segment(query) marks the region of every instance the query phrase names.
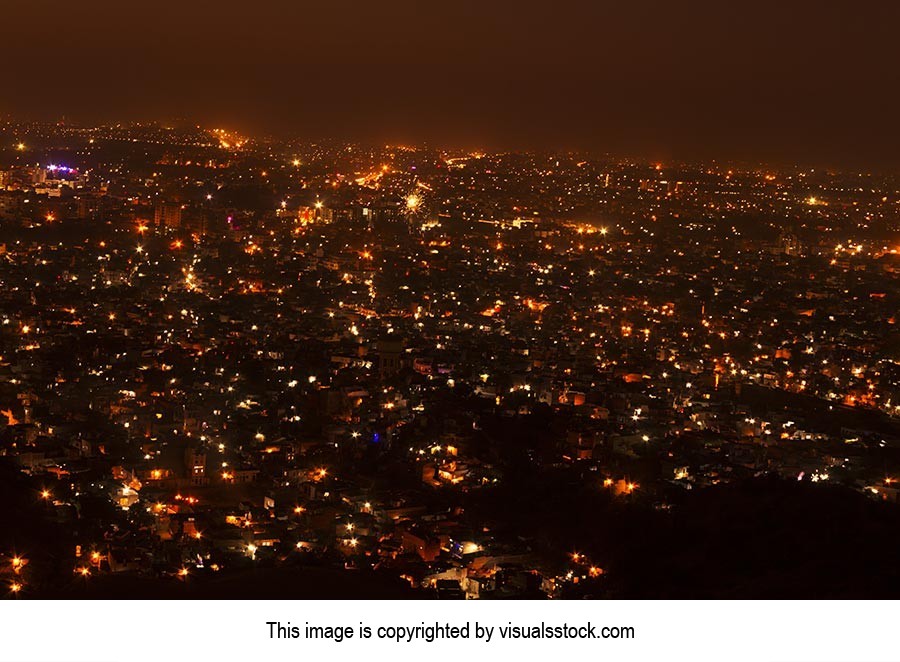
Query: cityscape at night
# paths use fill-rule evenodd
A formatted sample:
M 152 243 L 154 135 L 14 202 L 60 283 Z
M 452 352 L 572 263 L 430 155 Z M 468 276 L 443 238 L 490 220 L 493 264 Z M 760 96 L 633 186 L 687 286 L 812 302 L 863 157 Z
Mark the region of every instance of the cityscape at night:
M 419 146 L 259 139 L 220 129 L 140 123 L 93 126 L 8 122 L 0 127 L 0 485 L 3 495 L 0 572 L 10 597 L 364 597 L 413 598 L 794 597 L 891 595 L 900 584 L 891 560 L 870 547 L 896 544 L 900 527 L 900 340 L 898 331 L 900 183 L 896 177 L 845 171 L 648 162 L 569 152 L 475 152 Z
M 504 0 L 325 2 L 219 0 L 51 3 L 5 0 L 0 15 L 0 601 L 18 662 L 98 658 L 94 638 L 140 662 L 158 651 L 144 644 L 146 623 L 165 612 L 182 625 L 163 630 L 181 655 L 283 659 L 249 638 L 303 639 L 327 624 L 348 656 L 370 652 L 343 641 L 387 625 L 404 647 L 442 618 L 448 633 L 499 627 L 540 638 L 633 639 L 650 648 L 606 648 L 601 655 L 700 661 L 741 623 L 767 623 L 756 644 L 783 651 L 778 660 L 891 662 L 874 654 L 873 616 L 855 620 L 835 603 L 900 597 L 900 316 L 900 155 L 897 2 L 643 2 Z M 69 603 L 57 636 L 33 646 L 41 602 Z M 792 650 L 778 643 L 833 640 L 861 647 Z M 730 642 L 730 662 L 774 658 Z M 444 653 L 482 659 L 465 644 L 449 644 Z M 809 630 L 765 637 L 794 619 Z M 810 603 L 782 620 L 791 599 Z M 276 609 L 279 600 L 297 602 L 294 615 Z M 183 617 L 200 599 L 215 607 Z

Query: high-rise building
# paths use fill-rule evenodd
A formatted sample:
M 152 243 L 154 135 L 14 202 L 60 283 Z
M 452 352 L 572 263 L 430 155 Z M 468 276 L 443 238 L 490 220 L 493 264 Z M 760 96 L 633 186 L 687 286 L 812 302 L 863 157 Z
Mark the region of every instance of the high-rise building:
M 403 341 L 398 338 L 388 338 L 377 341 L 376 350 L 378 357 L 378 367 L 380 376 L 383 377 L 389 376 L 399 372 L 401 366 L 400 359 L 403 349 Z
M 200 448 L 193 446 L 189 446 L 185 452 L 185 466 L 188 477 L 193 485 L 201 485 L 206 483 L 206 453 Z
M 154 216 L 154 222 L 157 227 L 166 228 L 177 228 L 181 227 L 182 221 L 182 206 L 171 203 L 160 203 L 156 205 Z

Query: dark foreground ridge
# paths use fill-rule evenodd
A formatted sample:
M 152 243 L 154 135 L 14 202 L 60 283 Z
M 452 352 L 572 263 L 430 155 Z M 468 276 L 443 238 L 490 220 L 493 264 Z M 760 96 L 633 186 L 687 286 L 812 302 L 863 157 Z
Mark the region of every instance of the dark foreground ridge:
M 900 574 L 888 551 L 900 544 L 900 508 L 893 504 L 876 502 L 845 488 L 781 480 L 771 477 L 703 489 L 688 495 L 667 513 L 637 506 L 601 515 L 603 523 L 593 523 L 589 509 L 573 514 L 568 535 L 583 549 L 610 562 L 604 579 L 570 591 L 567 597 L 638 599 L 887 599 L 900 593 Z M 186 581 L 145 576 L 132 573 L 98 575 L 85 582 L 73 575 L 67 540 L 74 533 L 71 525 L 48 521 L 43 511 L 23 498 L 31 486 L 21 475 L 6 466 L 0 467 L 0 499 L 9 506 L 0 511 L 0 544 L 14 548 L 46 550 L 30 560 L 49 579 L 34 587 L 28 598 L 55 599 L 432 599 L 434 591 L 412 590 L 407 582 L 383 572 L 297 564 L 247 568 L 195 576 Z

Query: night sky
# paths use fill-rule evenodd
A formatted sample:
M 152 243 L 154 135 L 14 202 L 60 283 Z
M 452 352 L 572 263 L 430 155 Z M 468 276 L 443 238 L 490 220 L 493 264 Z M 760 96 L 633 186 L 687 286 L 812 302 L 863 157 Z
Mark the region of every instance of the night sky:
M 3 0 L 0 16 L 0 58 L 3 74 L 0 113 L 16 118 L 87 122 L 136 119 L 188 120 L 252 132 L 303 137 L 428 142 L 447 146 L 581 148 L 657 158 L 715 158 L 893 169 L 900 167 L 900 132 L 896 131 L 900 93 L 900 3 L 894 1 L 646 2 L 591 0 L 457 0 L 307 1 L 301 0 L 192 0 L 43 2 Z

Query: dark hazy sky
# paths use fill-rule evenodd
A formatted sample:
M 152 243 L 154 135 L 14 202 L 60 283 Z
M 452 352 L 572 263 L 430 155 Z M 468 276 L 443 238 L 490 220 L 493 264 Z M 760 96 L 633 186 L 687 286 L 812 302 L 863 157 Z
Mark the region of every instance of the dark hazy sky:
M 704 156 L 900 167 L 900 133 L 897 128 L 900 93 L 900 1 L 843 0 L 758 2 L 555 0 L 392 0 L 308 2 L 304 0 L 45 0 L 0 0 L 0 113 L 44 119 L 100 120 L 188 118 L 236 129 L 319 136 L 431 142 L 469 146 L 578 147 L 657 156 Z

